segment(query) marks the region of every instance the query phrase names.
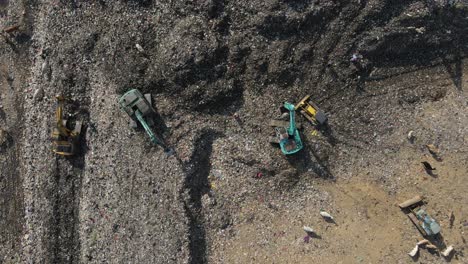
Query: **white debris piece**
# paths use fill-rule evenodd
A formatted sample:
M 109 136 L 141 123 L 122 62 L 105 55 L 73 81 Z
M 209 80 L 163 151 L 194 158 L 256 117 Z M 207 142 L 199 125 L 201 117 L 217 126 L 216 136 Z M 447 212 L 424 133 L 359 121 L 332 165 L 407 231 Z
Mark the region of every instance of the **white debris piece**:
M 425 245 L 429 243 L 431 243 L 426 239 L 422 240 L 417 243 L 418 246 Z
M 137 44 L 135 45 L 138 51 L 142 53 L 144 52 L 144 51 L 143 47 L 139 44 Z
M 321 210 L 320 214 L 322 217 L 327 218 L 333 220 L 334 219 L 328 212 L 322 211 Z
M 408 253 L 411 257 L 415 257 L 418 252 L 419 248 L 419 247 L 420 246 L 416 245 L 411 252 Z
M 38 101 L 42 100 L 44 96 L 44 91 L 41 87 L 37 89 L 36 89 L 33 95 L 33 100 Z
M 410 130 L 407 136 L 408 140 L 413 140 L 414 138 L 414 131 L 411 130 L 411 132 Z
M 303 230 L 307 233 L 314 233 L 314 231 L 311 227 L 305 226 L 303 226 Z
M 41 71 L 43 75 L 46 71 L 49 65 L 48 64 L 48 60 L 45 60 L 42 65 L 41 67 Z
M 426 30 L 425 27 L 419 27 L 421 28 L 417 28 L 415 29 L 417 33 L 421 34 L 425 33 Z
M 453 249 L 453 245 L 451 245 L 448 247 L 442 252 L 440 253 L 445 257 L 449 257 L 454 248 Z

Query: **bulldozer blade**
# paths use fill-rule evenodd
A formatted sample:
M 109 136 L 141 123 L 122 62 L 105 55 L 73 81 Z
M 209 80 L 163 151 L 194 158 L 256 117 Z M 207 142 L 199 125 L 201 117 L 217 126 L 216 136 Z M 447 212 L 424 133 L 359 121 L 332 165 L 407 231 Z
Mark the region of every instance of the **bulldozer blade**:
M 310 96 L 311 95 L 307 95 L 301 99 L 299 103 L 295 106 L 295 110 L 299 109 L 299 107 L 307 101 L 309 100 Z
M 419 196 L 416 196 L 411 199 L 407 200 L 402 203 L 401 202 L 398 206 L 402 209 L 404 209 L 416 204 L 422 201 L 423 199 L 423 197 L 418 195 Z

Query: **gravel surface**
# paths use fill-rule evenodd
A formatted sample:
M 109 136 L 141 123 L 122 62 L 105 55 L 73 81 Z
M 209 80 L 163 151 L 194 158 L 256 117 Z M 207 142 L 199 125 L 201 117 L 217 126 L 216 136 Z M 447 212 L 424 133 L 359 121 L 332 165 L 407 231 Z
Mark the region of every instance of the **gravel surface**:
M 20 30 L 5 35 L 1 42 L 0 163 L 1 175 L 0 262 L 15 263 L 231 263 L 233 254 L 247 244 L 260 252 L 272 250 L 280 263 L 298 262 L 270 248 L 272 234 L 280 240 L 285 235 L 296 249 L 303 244 L 302 238 L 279 232 L 286 219 L 301 230 L 308 215 L 304 208 L 317 212 L 322 208 L 333 214 L 351 216 L 333 189 L 334 184 L 359 179 L 373 182 L 379 189 L 378 199 L 394 199 L 401 193 L 410 192 L 406 172 L 424 152 L 424 144 L 436 144 L 448 160 L 442 167 L 453 163 L 463 173 L 466 169 L 468 123 L 466 97 L 466 55 L 468 51 L 468 6 L 466 1 L 394 1 L 390 0 L 358 1 L 236 1 L 222 0 L 176 1 L 129 0 L 125 1 L 46 0 L 42 1 L 0 1 L 1 28 L 19 24 Z M 305 126 L 301 133 L 306 148 L 295 156 L 286 157 L 267 141 L 273 130 L 267 124 L 269 119 L 279 117 L 279 107 L 284 100 L 294 103 L 310 93 L 314 101 L 328 114 L 329 124 L 312 136 L 312 126 L 300 117 Z M 128 116 L 119 110 L 117 100 L 123 93 L 134 88 L 151 94 L 157 114 L 155 128 L 174 150 L 174 155 L 167 155 L 160 147 L 152 146 L 144 131 L 131 129 Z M 79 154 L 70 158 L 58 157 L 51 150 L 50 136 L 54 125 L 55 97 L 59 93 L 73 100 L 65 110 L 76 119 L 83 120 L 85 125 Z M 406 253 L 392 249 L 380 254 L 368 253 L 374 262 L 409 262 Z M 325 263 L 337 263 L 352 252 L 334 252 L 333 244 L 319 245 L 324 253 L 317 256 Z M 467 261 L 459 244 L 455 256 L 460 262 Z M 294 256 L 305 261 L 309 250 L 296 251 Z M 258 262 L 246 256 L 237 258 L 237 263 Z M 421 261 L 437 263 L 438 257 L 422 256 Z M 417 140 L 411 145 L 406 137 L 411 129 Z M 353 54 L 363 55 L 355 65 L 350 60 Z M 378 206 L 378 214 L 383 215 L 386 211 Z M 246 231 L 250 240 L 242 239 Z

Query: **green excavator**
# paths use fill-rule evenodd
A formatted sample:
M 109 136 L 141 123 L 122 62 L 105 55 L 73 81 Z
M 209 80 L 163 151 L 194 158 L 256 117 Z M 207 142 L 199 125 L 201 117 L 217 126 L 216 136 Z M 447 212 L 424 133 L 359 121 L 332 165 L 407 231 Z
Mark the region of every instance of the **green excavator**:
M 269 125 L 275 128 L 276 137 L 271 137 L 269 142 L 279 144 L 282 152 L 286 155 L 294 154 L 298 152 L 303 148 L 303 144 L 298 130 L 296 126 L 295 117 L 295 107 L 292 103 L 285 102 L 282 108 L 282 112 L 289 112 L 289 122 L 281 120 L 271 120 Z
M 172 150 L 167 147 L 163 140 L 156 135 L 151 128 L 154 124 L 153 120 L 155 113 L 155 111 L 151 105 L 151 95 L 149 94 L 142 95 L 140 91 L 136 89 L 132 89 L 126 93 L 119 99 L 119 103 L 121 110 L 125 111 L 129 115 L 131 119 L 130 125 L 134 128 L 137 128 L 139 123 L 143 127 L 149 136 L 151 141 L 155 144 L 160 146 L 164 148 L 165 152 L 169 152 Z

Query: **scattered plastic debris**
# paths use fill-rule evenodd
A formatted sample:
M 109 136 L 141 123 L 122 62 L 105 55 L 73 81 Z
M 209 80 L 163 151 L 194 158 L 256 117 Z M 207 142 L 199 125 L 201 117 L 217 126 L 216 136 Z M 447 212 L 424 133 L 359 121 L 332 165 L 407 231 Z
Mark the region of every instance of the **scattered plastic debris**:
M 358 53 L 353 53 L 350 59 L 350 62 L 357 63 L 364 57 Z
M 255 178 L 262 178 L 263 177 L 263 173 L 261 172 L 257 172 L 255 176 Z
M 411 257 L 415 257 L 417 254 L 419 250 L 419 245 L 417 245 L 407 254 L 411 256 Z
M 451 245 L 448 247 L 442 252 L 440 253 L 445 257 L 449 257 L 452 251 L 454 250 L 453 245 Z
M 309 243 L 310 241 L 310 237 L 311 236 L 307 235 L 302 239 L 304 239 L 304 243 Z

